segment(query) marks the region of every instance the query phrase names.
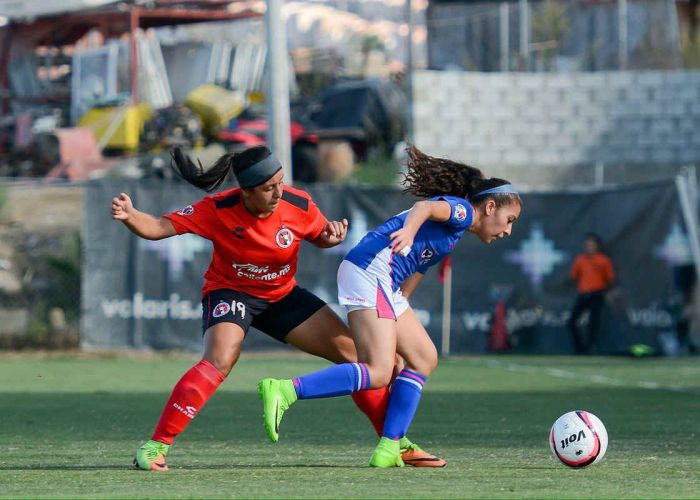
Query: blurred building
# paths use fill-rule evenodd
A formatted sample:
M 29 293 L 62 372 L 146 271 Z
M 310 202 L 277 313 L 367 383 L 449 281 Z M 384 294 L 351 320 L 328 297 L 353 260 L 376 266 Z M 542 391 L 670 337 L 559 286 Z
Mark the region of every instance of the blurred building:
M 670 0 L 560 0 L 467 1 L 431 0 L 427 12 L 429 66 L 433 71 L 418 72 L 414 79 L 414 115 L 415 141 L 425 149 L 473 163 L 496 175 L 533 187 L 586 185 L 650 180 L 674 175 L 680 167 L 700 163 L 700 74 L 685 48 L 700 51 L 700 44 L 687 43 L 688 37 L 697 37 L 695 17 L 689 3 Z
M 604 71 L 622 69 L 674 69 L 683 67 L 681 52 L 681 19 L 693 19 L 688 0 L 501 0 L 430 0 L 426 15 L 426 23 L 428 34 L 428 68 L 433 69 L 460 69 L 474 71 Z

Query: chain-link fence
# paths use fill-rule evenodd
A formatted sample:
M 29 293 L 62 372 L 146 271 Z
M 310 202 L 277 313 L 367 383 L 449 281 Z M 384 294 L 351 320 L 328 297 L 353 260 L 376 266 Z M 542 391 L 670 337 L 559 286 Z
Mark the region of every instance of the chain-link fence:
M 82 187 L 74 185 L 47 186 L 40 181 L 0 182 L 0 347 L 72 347 L 78 345 L 80 314 L 80 292 L 82 201 Z
M 675 0 L 529 0 L 454 2 L 437 0 L 427 12 L 428 42 L 428 63 L 430 69 L 457 69 L 479 71 L 597 71 L 624 69 L 670 69 L 684 67 L 678 15 Z

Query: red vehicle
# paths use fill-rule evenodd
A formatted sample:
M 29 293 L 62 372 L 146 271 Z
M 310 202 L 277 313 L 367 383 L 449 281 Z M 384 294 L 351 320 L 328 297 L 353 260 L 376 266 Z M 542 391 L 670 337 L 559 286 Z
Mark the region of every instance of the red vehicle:
M 306 128 L 298 122 L 292 121 L 290 125 L 290 133 L 292 149 L 292 167 L 294 181 L 312 183 L 318 180 L 319 159 L 318 154 L 318 136 L 308 133 Z M 266 119 L 248 119 L 240 117 L 230 121 L 228 129 L 220 131 L 217 137 L 230 151 L 234 151 L 257 145 L 266 145 L 268 126 Z

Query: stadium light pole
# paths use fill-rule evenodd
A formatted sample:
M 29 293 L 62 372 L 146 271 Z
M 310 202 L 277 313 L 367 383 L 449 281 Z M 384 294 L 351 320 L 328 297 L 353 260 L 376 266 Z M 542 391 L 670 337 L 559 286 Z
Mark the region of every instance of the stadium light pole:
M 289 183 L 293 182 L 291 163 L 290 125 L 289 84 L 289 66 L 287 51 L 286 28 L 281 11 L 282 0 L 266 0 L 265 26 L 268 50 L 267 69 L 267 94 L 266 98 L 268 115 L 268 128 L 267 139 L 268 147 L 282 164 L 285 180 Z

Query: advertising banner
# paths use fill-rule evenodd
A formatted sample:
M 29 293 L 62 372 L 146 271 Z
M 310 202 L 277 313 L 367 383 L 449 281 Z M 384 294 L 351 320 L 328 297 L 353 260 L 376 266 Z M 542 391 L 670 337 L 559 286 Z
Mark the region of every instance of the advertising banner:
M 514 225 L 512 236 L 486 245 L 467 232 L 452 255 L 452 294 L 450 350 L 453 354 L 486 352 L 496 304 L 505 303 L 505 323 L 514 352 L 569 353 L 573 348 L 566 325 L 577 290 L 569 275 L 573 259 L 583 251 L 584 238 L 588 232 L 599 233 L 616 272 L 616 281 L 607 294 L 597 352 L 622 353 L 635 343 L 654 344 L 659 333 L 673 332 L 677 318 L 672 302 L 678 294 L 673 272 L 692 261 L 674 182 L 665 182 L 591 191 L 523 194 L 523 212 Z M 158 216 L 182 208 L 207 195 L 182 182 L 158 180 L 139 181 L 101 180 L 88 184 L 85 205 L 82 342 L 85 349 L 133 348 L 201 350 L 201 279 L 211 257 L 212 243 L 193 234 L 156 241 L 140 239 L 110 217 L 111 198 L 126 191 L 138 209 Z M 392 215 L 409 208 L 415 200 L 396 189 L 375 189 L 341 186 L 313 185 L 306 188 L 328 219 L 348 218 L 350 225 L 347 241 L 335 248 L 322 250 L 303 243 L 297 275 L 299 284 L 319 295 L 343 316 L 336 297 L 336 271 L 344 255 L 366 233 Z M 410 302 L 438 347 L 441 343 L 442 287 L 436 266 L 429 271 Z M 246 348 L 265 349 L 283 346 L 253 330 L 246 340 Z

